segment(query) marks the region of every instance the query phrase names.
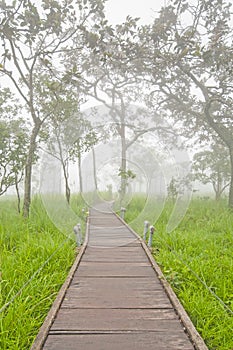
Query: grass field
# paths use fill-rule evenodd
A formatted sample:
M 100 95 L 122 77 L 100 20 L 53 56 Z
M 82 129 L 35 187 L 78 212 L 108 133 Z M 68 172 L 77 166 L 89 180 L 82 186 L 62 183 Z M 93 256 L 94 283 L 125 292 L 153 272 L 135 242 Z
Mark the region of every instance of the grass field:
M 156 224 L 156 230 L 153 240 L 153 253 L 163 272 L 175 291 L 210 350 L 233 350 L 233 261 L 232 255 L 233 239 L 233 213 L 228 210 L 224 202 L 205 201 L 196 199 L 192 202 L 182 222 L 177 229 L 170 233 L 166 233 L 166 225 L 172 209 L 172 205 L 167 203 L 161 216 Z M 40 200 L 36 197 L 33 201 L 30 219 L 26 220 L 17 214 L 16 200 L 0 200 L 0 308 L 0 350 L 24 350 L 29 349 L 50 307 L 66 277 L 70 267 L 74 260 L 76 252 L 76 246 L 75 242 L 56 228 L 49 218 Z M 139 197 L 134 197 L 127 208 L 126 219 L 129 223 L 141 212 L 145 204 L 145 198 Z M 83 219 L 82 214 L 83 201 L 78 197 L 72 197 L 71 205 L 74 211 Z M 143 227 L 143 222 L 140 227 L 134 223 L 133 228 L 141 235 Z M 67 231 L 71 230 L 69 221 L 67 221 Z M 55 207 L 59 209 L 59 202 Z
M 60 288 L 64 281 L 76 255 L 76 244 L 71 229 L 71 237 L 63 234 L 55 227 L 48 217 L 39 198 L 34 198 L 32 205 L 30 219 L 28 220 L 23 219 L 17 212 L 16 201 L 12 199 L 5 200 L 1 199 L 0 204 L 0 307 L 0 350 L 18 350 L 29 349 Z M 77 197 L 72 204 L 75 211 L 81 212 L 83 202 Z
M 172 209 L 172 205 L 168 203 L 157 223 L 155 223 L 156 229 L 153 239 L 153 245 L 152 250 L 155 258 L 200 333 L 210 350 L 233 350 L 233 214 L 227 207 L 224 201 L 218 203 L 211 200 L 194 199 L 191 203 L 185 216 L 178 228 L 171 233 L 166 233 L 166 225 Z M 136 196 L 129 205 L 126 216 L 126 221 L 131 222 L 140 212 L 144 204 L 144 199 Z M 142 234 L 142 227 L 133 227 L 138 233 Z

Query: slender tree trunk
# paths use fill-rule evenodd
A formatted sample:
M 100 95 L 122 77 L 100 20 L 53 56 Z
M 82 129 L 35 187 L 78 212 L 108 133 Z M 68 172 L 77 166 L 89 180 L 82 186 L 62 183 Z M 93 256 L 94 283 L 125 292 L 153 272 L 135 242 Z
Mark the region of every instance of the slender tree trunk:
M 63 161 L 62 165 L 63 173 L 65 181 L 65 191 L 67 203 L 70 204 L 70 195 L 71 193 L 68 180 L 69 176 L 68 175 L 68 171 L 66 170 L 66 166 Z
M 66 193 L 66 199 L 68 204 L 70 204 L 70 194 L 71 196 L 70 188 L 68 183 L 68 179 L 65 179 Z
M 98 188 L 97 176 L 96 169 L 96 162 L 95 151 L 93 147 L 92 149 L 93 165 L 93 171 L 94 179 L 95 189 L 97 192 Z
M 57 134 L 56 135 L 59 151 L 59 153 L 60 161 L 62 166 L 63 174 L 65 181 L 65 192 L 67 203 L 70 204 L 70 197 L 71 193 L 69 185 L 69 180 L 68 163 L 68 159 L 66 160 L 64 160 L 63 153 L 63 148 L 61 144 L 61 142 L 59 138 L 59 133 Z
M 78 158 L 78 164 L 79 180 L 79 187 L 80 185 L 79 190 L 80 194 L 83 193 L 83 189 L 82 176 L 81 161 L 81 155 L 79 155 Z
M 28 153 L 26 161 L 25 170 L 24 191 L 23 217 L 28 218 L 29 216 L 31 200 L 31 190 L 32 172 L 32 168 L 34 160 L 36 148 L 36 140 L 40 130 L 41 125 L 41 121 L 39 121 L 34 125 L 30 139 L 30 141 Z
M 19 182 L 16 176 L 15 182 L 15 186 L 17 197 L 17 207 L 19 215 L 21 211 L 20 205 L 21 207 L 21 200 L 19 188 Z
M 215 194 L 215 200 L 218 201 L 221 199 L 221 193 L 223 192 L 219 191 L 216 191 Z
M 218 169 L 217 178 L 217 182 L 214 187 L 215 193 L 215 200 L 218 201 L 220 200 L 222 191 L 222 182 L 220 173 L 220 169 Z
M 231 180 L 230 185 L 229 196 L 229 200 L 228 202 L 229 208 L 233 209 L 233 145 L 230 149 L 230 153 L 231 169 Z

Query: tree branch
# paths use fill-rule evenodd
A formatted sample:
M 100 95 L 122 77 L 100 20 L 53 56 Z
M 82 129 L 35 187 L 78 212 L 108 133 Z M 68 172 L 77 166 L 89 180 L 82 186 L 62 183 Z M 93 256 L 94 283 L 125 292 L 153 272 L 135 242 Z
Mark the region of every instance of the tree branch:
M 23 81 L 28 88 L 29 88 L 29 83 L 26 78 L 21 69 L 18 62 L 17 56 L 16 54 L 14 45 L 13 40 L 9 39 L 8 39 L 9 41 L 12 53 L 15 66 L 17 69 Z
M 28 106 L 30 105 L 30 101 L 28 100 L 26 96 L 21 89 L 16 81 L 12 75 L 12 72 L 10 72 L 5 69 L 3 69 L 2 72 L 8 76 L 9 76 L 10 80 L 11 79 L 14 84 L 16 88 L 27 104 Z

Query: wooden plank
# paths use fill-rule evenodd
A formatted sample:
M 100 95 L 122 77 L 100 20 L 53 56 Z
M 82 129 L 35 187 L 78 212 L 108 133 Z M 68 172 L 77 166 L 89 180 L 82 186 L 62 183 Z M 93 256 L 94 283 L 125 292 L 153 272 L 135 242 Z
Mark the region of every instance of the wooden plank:
M 79 268 L 74 277 L 98 277 L 96 276 L 103 277 L 135 277 L 133 276 L 142 277 L 148 277 L 155 278 L 155 273 L 151 266 L 149 265 L 142 266 L 136 263 L 135 264 L 113 263 L 99 263 L 97 264 L 89 263 L 80 264 Z
M 51 328 L 51 331 L 67 331 L 71 330 L 88 331 L 115 331 L 125 330 L 130 331 L 131 330 L 139 331 L 137 330 L 153 331 L 161 328 L 163 331 L 176 328 L 179 333 L 183 331 L 182 327 L 178 321 L 177 323 L 178 318 L 175 314 L 173 310 L 161 309 L 156 310 L 152 309 L 145 310 L 143 309 L 60 309 L 58 313 L 55 321 Z
M 161 308 L 172 308 L 171 303 L 163 289 L 159 283 L 154 283 L 147 278 L 137 279 L 139 278 L 86 278 L 82 277 L 81 279 L 77 278 L 74 279 L 72 284 L 66 294 L 62 306 L 64 308 Z
M 121 260 L 131 262 L 149 262 L 148 258 L 144 252 L 138 247 L 121 247 L 121 249 L 115 247 L 109 248 L 94 248 L 88 247 L 83 257 L 82 262 L 95 262 L 103 260 L 106 262 L 121 262 Z M 131 248 L 136 248 L 134 249 Z
M 149 309 L 153 308 L 158 309 L 165 309 L 172 308 L 170 301 L 159 294 L 161 293 L 156 292 L 153 294 L 157 294 L 156 299 L 151 299 L 147 297 L 140 297 L 130 296 L 122 298 L 123 297 L 118 297 L 117 300 L 115 294 L 108 298 L 103 295 L 96 297 L 94 295 L 86 297 L 80 297 L 82 296 L 75 297 L 73 293 L 69 293 L 66 298 L 65 298 L 61 307 L 64 308 L 93 308 L 97 309 L 101 308 L 106 309 L 118 308 L 125 309 L 131 309 L 135 308 L 140 309 Z
M 119 248 L 120 247 L 103 248 L 98 248 L 88 247 L 85 253 L 85 255 L 84 257 L 89 254 L 92 255 L 97 254 L 101 255 L 106 254 L 118 254 L 118 256 L 121 256 L 121 254 L 126 255 L 132 254 L 139 255 L 139 254 L 145 256 L 146 256 L 145 252 L 142 249 L 141 244 L 137 244 L 136 246 L 131 246 L 133 245 L 128 246 L 124 246 Z
M 192 343 L 188 342 L 183 332 L 181 337 L 175 333 L 157 332 L 147 332 L 133 333 L 129 332 L 124 334 L 120 333 L 112 334 L 87 334 L 71 335 L 73 334 L 65 335 L 50 335 L 45 343 L 44 350 L 110 350 L 161 350 L 194 350 Z
M 94 264 L 92 262 L 88 262 L 82 261 L 82 264 L 81 262 L 80 267 L 84 268 L 89 268 L 95 265 L 95 267 L 101 267 L 101 269 L 106 267 L 114 269 L 114 268 L 122 270 L 125 267 L 132 269 L 131 268 L 138 270 L 139 267 L 149 267 L 151 270 L 151 266 L 149 262 L 150 261 L 143 262 L 145 261 L 140 261 L 140 260 L 137 262 L 131 260 L 126 263 L 125 262 L 123 263 L 118 261 L 114 262 L 101 262 Z M 130 272 L 130 276 L 134 276 L 131 274 Z M 137 271 L 136 272 L 137 274 Z
M 91 219 L 90 224 L 91 224 L 91 228 L 102 228 L 104 227 L 113 228 L 113 227 L 125 229 L 124 223 L 123 225 L 119 220 L 113 220 L 113 218 L 111 217 L 105 218 L 101 218 L 101 217 L 99 218 Z
M 134 235 L 120 232 L 121 231 L 112 233 L 111 230 L 103 231 L 103 229 L 98 231 L 100 231 L 101 232 L 91 230 L 92 233 L 89 239 L 88 245 L 90 246 L 101 247 L 108 247 L 135 246 L 139 246 L 139 242 L 137 238 Z
M 134 245 L 132 240 L 123 239 L 119 240 L 114 239 L 116 240 L 109 241 L 105 241 L 107 240 L 101 242 L 97 240 L 90 240 L 88 244 L 88 246 L 98 248 L 106 248 L 123 247 L 129 245 L 135 246 Z
M 140 250 L 135 251 L 123 251 L 123 249 L 118 249 L 113 248 L 97 249 L 93 249 L 92 252 L 89 252 L 89 246 L 88 249 L 83 257 L 82 262 L 104 262 L 108 263 L 115 262 L 115 263 L 120 262 L 132 262 L 132 261 L 136 263 L 141 262 L 149 262 L 148 258 L 145 253 Z
M 92 224 L 91 226 L 90 224 L 90 229 L 92 233 L 93 237 L 94 235 L 98 235 L 100 236 L 105 234 L 114 235 L 125 235 L 129 237 L 134 237 L 135 240 L 135 237 L 127 228 L 122 226 L 110 227 L 103 225 L 105 226 L 98 227 Z
M 95 277 L 90 278 L 80 277 L 74 276 L 69 288 L 77 288 L 77 293 L 81 293 L 82 290 L 90 290 L 94 293 L 105 289 L 109 294 L 111 290 L 115 290 L 119 292 L 119 294 L 124 294 L 131 290 L 135 293 L 141 294 L 144 291 L 148 291 L 152 292 L 156 290 L 165 292 L 159 280 L 157 279 L 152 279 L 149 277 L 142 278 L 132 277 L 129 278 L 125 277 L 105 277 L 101 278 Z

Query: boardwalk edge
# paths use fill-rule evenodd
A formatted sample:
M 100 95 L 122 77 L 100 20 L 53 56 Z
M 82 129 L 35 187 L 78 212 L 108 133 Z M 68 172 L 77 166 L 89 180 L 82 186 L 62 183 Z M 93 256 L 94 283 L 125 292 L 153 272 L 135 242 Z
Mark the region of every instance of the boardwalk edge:
M 84 254 L 87 247 L 89 230 L 89 218 L 87 221 L 86 227 L 86 231 L 85 240 L 74 262 L 64 283 L 60 289 L 57 296 L 50 309 L 32 345 L 30 349 L 31 350 L 42 350 L 42 348 L 45 342 L 48 335 L 50 329 L 56 316 L 62 302 L 65 296 L 65 294 L 71 282 L 75 272 L 79 265 L 83 255 Z

